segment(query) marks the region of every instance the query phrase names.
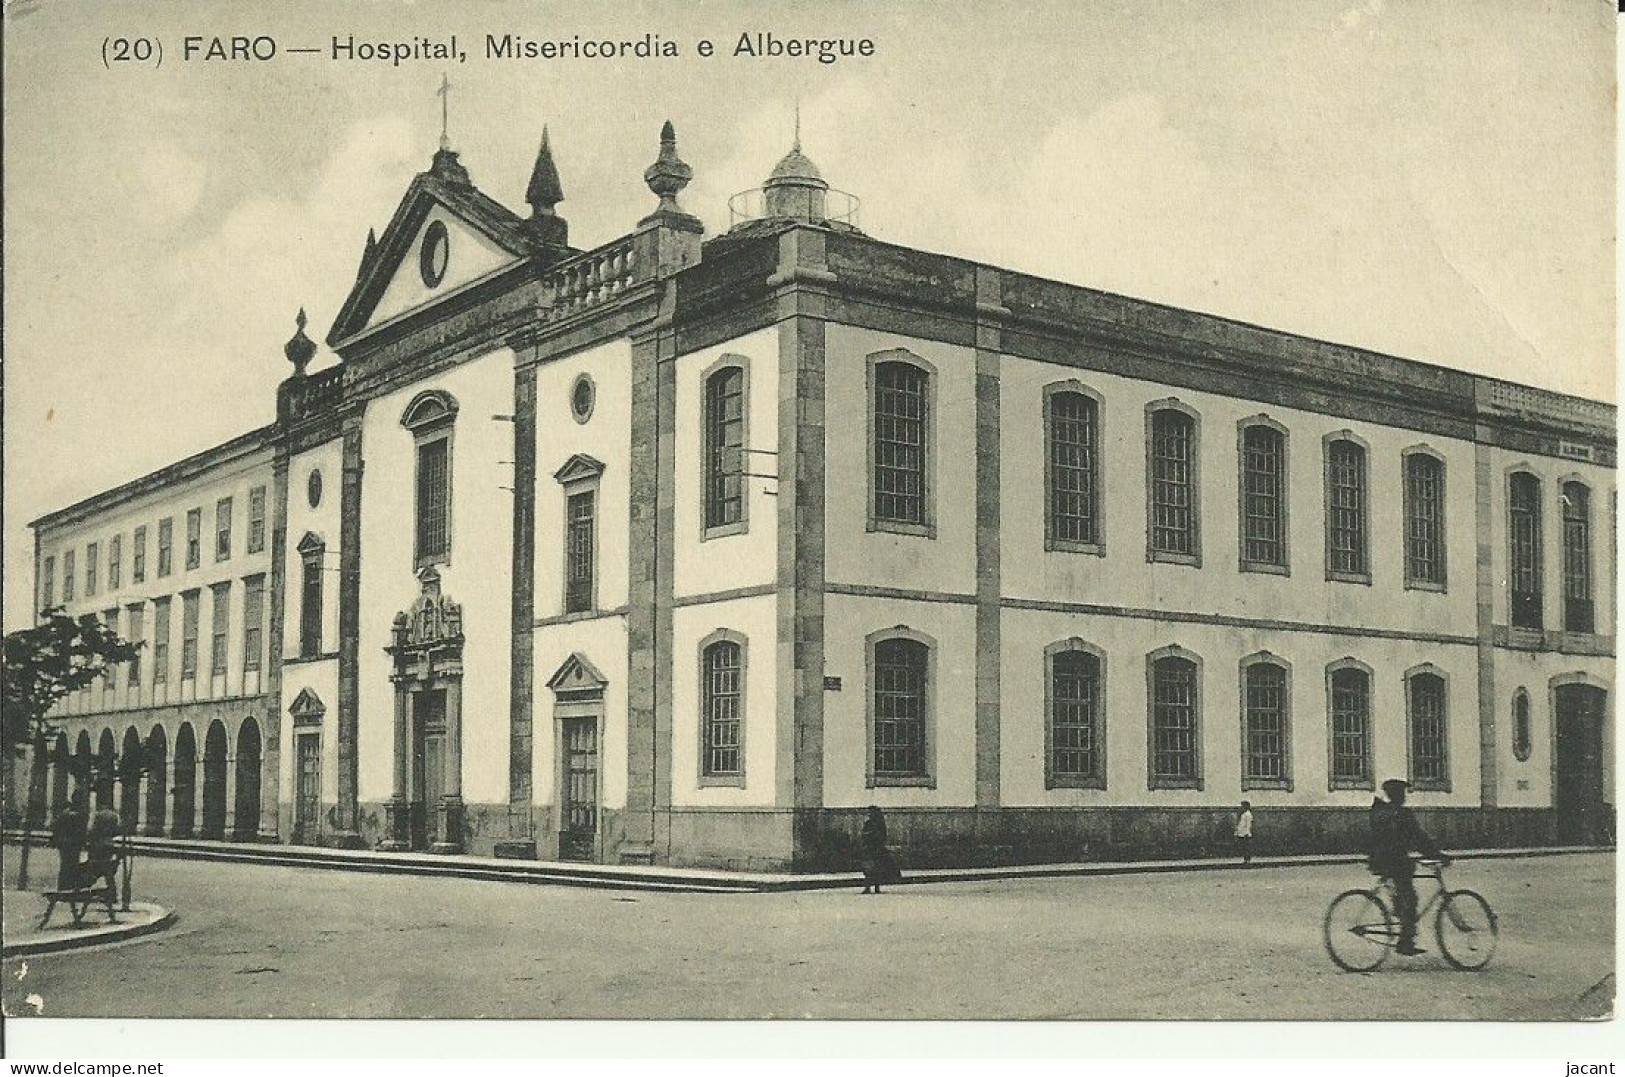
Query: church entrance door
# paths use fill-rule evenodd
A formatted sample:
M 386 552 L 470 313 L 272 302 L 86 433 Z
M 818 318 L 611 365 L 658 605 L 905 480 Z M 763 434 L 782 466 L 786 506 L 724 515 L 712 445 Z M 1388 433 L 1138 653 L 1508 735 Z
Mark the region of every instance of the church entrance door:
M 450 840 L 441 834 L 441 801 L 445 791 L 446 692 L 443 688 L 412 693 L 412 726 L 413 734 L 411 804 L 411 849 L 426 850 L 433 844 Z

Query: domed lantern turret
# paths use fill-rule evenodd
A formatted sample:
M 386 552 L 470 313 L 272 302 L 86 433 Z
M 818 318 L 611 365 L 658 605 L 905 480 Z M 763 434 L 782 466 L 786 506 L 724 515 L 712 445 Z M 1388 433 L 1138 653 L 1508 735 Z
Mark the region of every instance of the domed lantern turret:
M 778 162 L 764 186 L 764 215 L 771 218 L 787 218 L 815 223 L 826 221 L 826 197 L 829 187 L 812 160 L 803 154 L 798 138 L 791 151 Z

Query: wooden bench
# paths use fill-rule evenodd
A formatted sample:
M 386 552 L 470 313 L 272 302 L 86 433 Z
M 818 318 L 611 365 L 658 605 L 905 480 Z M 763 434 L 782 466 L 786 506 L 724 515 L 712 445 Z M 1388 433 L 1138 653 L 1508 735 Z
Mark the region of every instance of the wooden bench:
M 42 930 L 48 923 L 58 903 L 68 906 L 75 926 L 81 926 L 91 906 L 99 902 L 103 905 L 110 923 L 118 922 L 115 913 L 115 903 L 118 899 L 115 888 L 111 886 L 73 890 L 54 890 L 44 892 L 48 902 L 46 911 L 39 924 Z

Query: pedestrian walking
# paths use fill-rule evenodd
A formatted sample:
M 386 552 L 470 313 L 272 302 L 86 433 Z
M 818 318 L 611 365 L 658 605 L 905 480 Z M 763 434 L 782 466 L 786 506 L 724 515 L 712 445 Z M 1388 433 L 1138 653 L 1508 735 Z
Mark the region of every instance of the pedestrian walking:
M 89 886 L 99 878 L 104 880 L 110 889 L 117 889 L 116 869 L 121 858 L 118 842 L 123 832 L 123 823 L 118 813 L 110 808 L 105 807 L 98 810 L 91 819 L 87 835 L 88 857 L 89 865 L 85 873 L 85 885 Z
M 1253 853 L 1253 817 L 1250 802 L 1243 799 L 1240 804 L 1240 810 L 1235 827 L 1235 835 L 1236 843 L 1244 864 L 1250 864 Z
M 862 867 L 865 883 L 862 894 L 880 894 L 882 883 L 897 881 L 901 876 L 893 855 L 887 846 L 887 831 L 883 814 L 877 806 L 870 806 L 862 830 L 862 841 L 864 853 Z

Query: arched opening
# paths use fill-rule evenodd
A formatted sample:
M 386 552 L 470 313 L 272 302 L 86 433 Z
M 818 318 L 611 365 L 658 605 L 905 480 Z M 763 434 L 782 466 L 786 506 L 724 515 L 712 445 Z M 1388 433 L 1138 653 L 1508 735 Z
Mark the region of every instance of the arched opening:
M 114 793 L 117 756 L 116 742 L 111 729 L 104 729 L 100 737 L 99 746 L 94 765 L 95 810 L 99 811 L 105 809 L 116 809 Z
M 202 808 L 202 838 L 214 840 L 224 840 L 226 830 L 227 798 L 227 767 L 228 763 L 227 734 L 223 723 L 216 718 L 208 727 L 205 744 Z
M 255 840 L 259 831 L 260 795 L 261 740 L 257 721 L 252 717 L 247 717 L 240 727 L 236 757 L 236 778 L 234 824 L 234 839 L 250 841 Z
M 73 786 L 70 801 L 83 812 L 88 813 L 91 802 L 91 794 L 93 769 L 93 757 L 91 739 L 88 731 L 82 730 L 77 739 L 71 768 L 73 780 Z
M 134 834 L 139 826 L 141 802 L 141 779 L 145 764 L 143 747 L 140 735 L 135 726 L 129 726 L 124 735 L 118 769 L 119 789 L 119 812 L 125 833 Z
M 71 759 L 68 739 L 65 733 L 59 733 L 55 739 L 52 755 L 52 783 L 50 797 L 51 812 L 50 817 L 53 821 L 68 807 L 71 793 Z
M 167 765 L 168 761 L 167 738 L 162 725 L 155 725 L 149 735 L 146 745 L 146 760 L 148 764 L 148 781 L 142 833 L 154 836 L 163 834 L 166 826 L 167 786 Z
M 189 838 L 194 834 L 196 770 L 196 749 L 194 732 L 190 723 L 183 723 L 178 731 L 175 744 L 174 788 L 173 793 L 174 814 L 171 832 L 174 837 Z

